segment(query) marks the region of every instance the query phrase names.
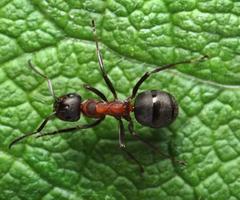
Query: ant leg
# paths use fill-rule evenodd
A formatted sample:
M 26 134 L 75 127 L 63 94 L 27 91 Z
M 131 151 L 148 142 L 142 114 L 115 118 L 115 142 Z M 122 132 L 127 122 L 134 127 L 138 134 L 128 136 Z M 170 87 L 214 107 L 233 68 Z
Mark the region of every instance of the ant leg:
M 159 152 L 159 149 L 149 142 L 146 141 L 139 136 L 134 130 L 134 128 L 132 120 L 130 116 L 126 118 L 125 119 L 130 122 L 129 123 L 128 128 L 131 135 L 136 139 L 140 141 L 151 149 L 158 153 L 164 157 L 168 159 L 171 159 L 172 162 L 176 162 L 180 164 L 185 165 L 185 162 L 181 160 L 176 160 L 174 156 L 170 156 L 166 154 L 161 152 L 160 150 Z
M 38 133 L 44 128 L 48 121 L 54 118 L 55 117 L 55 113 L 54 113 L 50 115 L 45 119 L 44 120 L 40 125 L 38 129 L 35 131 L 31 133 L 23 135 L 19 137 L 12 141 L 9 145 L 9 149 L 18 142 L 23 139 L 30 136 Z
M 158 152 L 163 156 L 167 158 L 169 158 L 169 156 L 163 153 L 159 152 L 159 150 L 152 144 L 146 141 L 139 136 L 134 130 L 134 128 L 133 123 L 131 118 L 130 117 L 126 119 L 128 120 L 126 121 L 130 121 L 129 122 L 128 128 L 130 133 L 135 139 L 139 140 L 144 144 L 154 151 L 157 152 Z
M 66 132 L 75 131 L 82 129 L 86 129 L 91 128 L 98 125 L 99 124 L 103 121 L 105 117 L 101 118 L 100 118 L 96 120 L 92 123 L 83 125 L 77 125 L 79 126 L 64 129 L 58 130 L 51 132 L 41 134 L 36 136 L 37 138 L 49 135 L 53 135 L 62 133 Z
M 119 139 L 120 149 L 126 153 L 130 159 L 132 159 L 139 167 L 141 173 L 145 172 L 144 171 L 144 169 L 140 162 L 135 158 L 135 156 L 126 149 L 125 143 L 124 138 L 125 140 L 125 133 L 123 123 L 121 119 L 122 118 L 117 118 L 116 116 L 116 118 L 119 122 Z
M 117 99 L 117 95 L 114 87 L 113 86 L 113 85 L 108 76 L 105 70 L 102 57 L 100 51 L 97 37 L 96 33 L 96 29 L 94 20 L 92 20 L 92 24 L 94 37 L 96 45 L 96 51 L 98 59 L 99 66 L 102 73 L 103 79 L 104 77 L 105 82 L 112 93 L 115 99 Z
M 107 102 L 108 101 L 106 97 L 102 92 L 95 88 L 87 84 L 84 84 L 83 87 L 88 90 L 94 93 L 102 99 L 102 100 Z
M 149 76 L 153 74 L 170 68 L 175 67 L 181 64 L 188 64 L 201 62 L 205 61 L 208 57 L 209 56 L 202 56 L 202 57 L 195 59 L 183 61 L 171 64 L 167 64 L 156 68 L 149 72 L 146 72 L 138 81 L 133 88 L 131 96 L 128 98 L 131 99 L 135 98 L 136 95 L 138 90 L 141 85 Z
M 119 142 L 120 148 L 125 148 L 126 147 L 125 144 L 125 135 L 124 126 L 122 121 L 121 118 L 117 118 L 116 116 L 116 118 L 119 122 Z

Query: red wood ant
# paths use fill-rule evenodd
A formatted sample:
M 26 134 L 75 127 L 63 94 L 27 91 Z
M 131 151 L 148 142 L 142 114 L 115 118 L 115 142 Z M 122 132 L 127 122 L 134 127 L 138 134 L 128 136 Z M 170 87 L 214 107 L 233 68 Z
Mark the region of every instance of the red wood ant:
M 82 129 L 86 129 L 94 127 L 101 123 L 105 118 L 106 114 L 115 117 L 119 124 L 119 144 L 121 149 L 137 164 L 142 172 L 144 171 L 143 167 L 135 157 L 126 149 L 125 142 L 125 133 L 122 119 L 125 119 L 128 123 L 128 129 L 131 135 L 156 151 L 156 148 L 151 144 L 144 140 L 135 132 L 133 122 L 129 113 L 133 112 L 137 121 L 142 125 L 154 128 L 158 128 L 166 126 L 173 122 L 176 118 L 178 114 L 178 106 L 174 97 L 169 93 L 157 90 L 151 90 L 142 92 L 137 95 L 138 90 L 142 83 L 150 76 L 156 73 L 176 66 L 182 64 L 189 64 L 204 61 L 207 56 L 203 56 L 197 59 L 184 61 L 171 64 L 167 64 L 156 68 L 149 72 L 146 72 L 139 80 L 133 88 L 131 96 L 126 99 L 127 100 L 122 101 L 118 99 L 116 91 L 105 70 L 99 47 L 94 20 L 92 20 L 93 32 L 96 45 L 96 52 L 101 73 L 106 84 L 113 95 L 114 99 L 115 100 L 109 101 L 103 93 L 97 89 L 89 85 L 84 85 L 84 88 L 98 96 L 101 100 L 90 99 L 83 101 L 80 95 L 76 93 L 72 93 L 57 97 L 54 92 L 51 81 L 47 76 L 43 74 L 32 64 L 30 59 L 28 62 L 29 67 L 39 75 L 47 80 L 50 93 L 54 100 L 53 111 L 40 125 L 36 131 L 21 136 L 17 138 L 10 143 L 9 148 L 21 140 L 29 136 L 37 134 L 36 137 L 40 137 L 62 133 L 76 131 Z M 80 125 L 71 128 L 67 128 L 46 133 L 41 133 L 42 129 L 44 128 L 48 121 L 58 117 L 60 120 L 73 122 L 79 120 L 82 114 L 87 117 L 96 119 L 91 124 Z M 169 158 L 170 157 L 162 153 L 160 153 L 164 156 Z

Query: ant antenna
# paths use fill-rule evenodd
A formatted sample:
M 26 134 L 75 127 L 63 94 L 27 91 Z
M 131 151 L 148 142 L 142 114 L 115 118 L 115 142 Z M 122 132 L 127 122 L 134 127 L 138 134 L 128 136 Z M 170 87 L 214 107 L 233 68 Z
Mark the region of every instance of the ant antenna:
M 28 60 L 28 64 L 31 69 L 36 73 L 47 80 L 48 84 L 48 88 L 50 93 L 54 100 L 58 99 L 57 98 L 54 92 L 51 81 L 47 76 L 42 73 L 34 66 L 33 65 L 31 61 L 32 60 Z

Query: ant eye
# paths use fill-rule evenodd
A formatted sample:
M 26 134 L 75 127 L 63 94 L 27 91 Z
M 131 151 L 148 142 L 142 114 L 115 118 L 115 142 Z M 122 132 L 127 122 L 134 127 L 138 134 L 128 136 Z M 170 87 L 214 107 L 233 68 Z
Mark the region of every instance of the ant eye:
M 68 110 L 70 106 L 68 105 L 67 104 L 64 108 Z

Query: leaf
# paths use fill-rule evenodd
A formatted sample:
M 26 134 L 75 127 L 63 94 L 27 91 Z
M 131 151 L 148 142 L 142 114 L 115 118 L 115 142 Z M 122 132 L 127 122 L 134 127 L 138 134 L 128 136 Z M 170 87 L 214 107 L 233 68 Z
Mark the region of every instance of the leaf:
M 198 200 L 202 199 L 235 200 L 240 199 L 239 185 L 240 169 L 240 141 L 240 111 L 239 100 L 240 96 L 239 39 L 240 26 L 239 22 L 240 2 L 227 0 L 216 1 L 154 0 L 147 1 L 139 0 L 95 1 L 29 0 L 2 0 L 0 4 L 0 109 L 0 199 L 25 200 L 35 199 L 49 200 L 53 199 L 68 200 L 90 199 L 105 200 L 137 199 Z M 187 161 L 187 166 L 183 167 L 177 165 L 146 148 L 143 144 L 127 135 L 127 147 L 145 167 L 145 174 L 141 177 L 138 167 L 118 149 L 118 127 L 115 119 L 109 117 L 100 125 L 93 129 L 39 139 L 29 138 L 9 150 L 8 145 L 16 137 L 35 130 L 40 122 L 52 112 L 52 100 L 49 94 L 46 81 L 39 77 L 26 66 L 28 58 L 51 78 L 57 95 L 61 95 L 70 92 L 78 92 L 84 98 L 97 98 L 83 89 L 82 84 L 88 83 L 104 92 L 108 98 L 113 98 L 99 72 L 91 25 L 91 19 L 96 19 L 97 33 L 106 69 L 118 92 L 120 99 L 124 99 L 130 95 L 132 87 L 143 73 L 164 64 L 195 58 L 205 54 L 211 58 L 203 63 L 180 66 L 176 69 L 168 70 L 152 76 L 142 85 L 141 90 L 157 89 L 167 91 L 174 95 L 178 101 L 180 109 L 178 118 L 171 126 L 161 129 L 152 129 L 135 125 L 138 133 L 147 141 L 151 142 L 166 154 L 176 154 L 177 158 Z M 47 125 L 46 131 L 74 126 L 73 124 L 55 120 Z M 79 124 L 90 120 L 81 117 Z

